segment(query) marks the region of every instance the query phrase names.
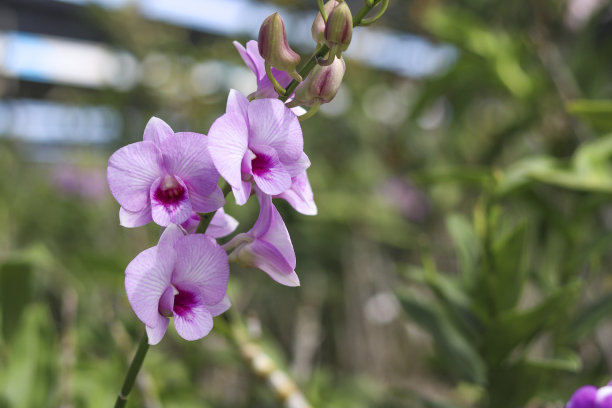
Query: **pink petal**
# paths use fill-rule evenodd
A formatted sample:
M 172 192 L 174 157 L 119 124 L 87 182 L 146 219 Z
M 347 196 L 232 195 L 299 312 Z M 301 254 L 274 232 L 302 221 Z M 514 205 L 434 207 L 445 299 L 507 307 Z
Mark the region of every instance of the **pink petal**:
M 284 167 L 290 174 L 292 178 L 302 174 L 310 167 L 311 163 L 308 156 L 303 152 L 298 160 L 291 163 L 284 163 Z
M 260 55 L 258 49 L 257 42 L 252 40 L 252 41 L 247 42 L 246 50 L 241 44 L 236 41 L 232 42 L 243 60 L 247 66 L 255 75 L 258 80 L 265 75 L 264 60 Z
M 244 205 L 248 200 L 250 196 L 251 192 L 252 183 L 250 182 L 241 181 L 239 188 L 233 188 L 233 192 L 237 205 Z
M 210 156 L 207 146 L 208 140 L 207 136 L 201 134 L 188 132 L 181 132 L 165 139 L 159 146 L 164 158 L 164 165 L 167 172 L 171 175 L 180 177 L 188 187 L 190 192 L 194 192 L 201 196 L 206 196 L 213 192 L 217 187 L 219 175 Z
M 203 302 L 201 302 L 193 307 L 186 313 L 182 315 L 174 314 L 174 325 L 179 335 L 186 340 L 192 341 L 200 339 L 207 335 L 211 330 L 213 326 L 213 321 L 211 313 Z
M 129 228 L 139 227 L 147 224 L 152 221 L 151 208 L 149 203 L 144 208 L 138 211 L 134 212 L 129 211 L 121 207 L 119 211 L 119 217 L 121 226 Z
M 238 225 L 238 221 L 229 215 L 226 214 L 222 208 L 219 208 L 213 217 L 206 231 L 206 235 L 212 238 L 220 238 L 228 235 L 232 233 L 236 229 Z
M 274 148 L 278 153 L 280 160 L 284 163 L 290 163 L 300 159 L 303 149 L 303 140 L 301 128 L 298 120 L 294 113 L 288 108 L 279 99 L 259 99 L 251 102 L 248 109 L 249 131 L 249 146 L 269 146 Z
M 166 331 L 169 322 L 169 318 L 162 317 L 159 324 L 154 327 L 146 326 L 146 330 L 148 339 L 148 343 L 151 345 L 155 345 L 159 343 L 163 337 Z
M 219 302 L 213 305 L 207 305 L 207 307 L 213 317 L 221 314 L 228 310 L 231 306 L 231 302 L 229 298 L 226 293 L 223 299 Z
M 208 148 L 215 166 L 223 178 L 234 188 L 239 187 L 242 180 L 241 167 L 242 160 L 247 150 L 248 135 L 249 131 L 247 125 L 246 119 L 238 113 L 226 113 L 217 119 L 212 125 L 209 132 L 209 141 Z
M 273 148 L 266 146 L 254 146 L 252 149 L 256 156 L 251 162 L 253 179 L 258 187 L 265 193 L 272 195 L 279 194 L 290 188 L 291 184 L 291 177 L 280 161 L 276 152 Z
M 189 197 L 193 210 L 199 212 L 205 213 L 212 212 L 216 210 L 221 208 L 225 203 L 225 198 L 223 193 L 221 189 L 217 186 L 207 195 L 203 195 L 198 192 L 193 190 L 189 192 Z
M 248 107 L 249 103 L 248 99 L 237 90 L 231 89 L 228 96 L 226 108 L 226 113 L 237 113 L 246 118 L 248 114 Z
M 219 302 L 226 293 L 229 276 L 229 265 L 226 253 L 213 239 L 201 234 L 184 236 L 175 243 L 177 258 L 172 279 L 173 284 L 178 287 L 197 287 L 207 304 L 213 304 Z
M 158 243 L 157 248 L 159 248 L 160 254 L 166 253 L 170 251 L 174 251 L 174 247 L 177 241 L 185 235 L 179 226 L 175 224 L 170 224 L 162 233 Z
M 146 250 L 137 255 L 126 268 L 125 287 L 130 305 L 139 319 L 148 326 L 154 328 L 160 325 L 163 318 L 158 311 L 160 299 L 165 291 L 170 285 L 170 281 L 172 273 L 175 256 L 174 251 L 164 251 L 160 254 L 157 247 L 153 247 Z
M 253 266 L 264 271 L 274 280 L 286 286 L 300 286 L 299 279 L 288 259 L 286 258 L 285 254 L 280 252 L 278 248 L 267 242 L 261 240 L 257 240 L 245 247 L 251 252 Z
M 181 228 L 182 228 L 188 233 L 186 234 L 191 234 L 195 233 L 200 222 L 200 218 L 198 214 L 194 211 L 189 218 L 184 222 L 181 224 Z
M 173 136 L 174 132 L 167 123 L 160 119 L 156 117 L 151 117 L 146 126 L 144 131 L 143 140 L 152 142 L 157 145 L 161 142 L 168 137 Z
M 165 201 L 159 197 L 157 193 L 161 187 L 163 181 L 163 177 L 159 177 L 151 186 L 150 191 L 150 196 L 153 221 L 161 226 L 167 226 L 171 223 L 176 224 L 181 224 L 189 218 L 193 210 L 189 198 L 186 185 L 180 178 L 176 177 L 176 180 L 184 190 L 184 192 L 181 196 L 174 198 L 170 201 Z
M 280 194 L 273 197 L 284 199 L 297 211 L 305 215 L 317 215 L 317 207 L 313 198 L 313 193 L 305 171 L 300 175 L 292 178 L 292 183 L 291 188 Z
M 256 191 L 261 208 L 259 217 L 251 231 L 248 234 L 256 238 L 256 241 L 264 241 L 270 244 L 281 253 L 291 269 L 295 269 L 296 263 L 296 259 L 295 254 L 288 231 L 284 223 L 280 214 L 273 204 L 271 197 L 264 194 L 260 191 Z M 289 269 L 285 267 L 285 272 Z
M 151 185 L 162 173 L 162 154 L 152 142 L 144 141 L 146 142 L 139 142 L 128 145 L 118 150 L 110 157 L 107 172 L 107 178 L 111 192 L 120 205 L 129 211 L 136 212 L 143 209 L 149 202 L 149 192 Z

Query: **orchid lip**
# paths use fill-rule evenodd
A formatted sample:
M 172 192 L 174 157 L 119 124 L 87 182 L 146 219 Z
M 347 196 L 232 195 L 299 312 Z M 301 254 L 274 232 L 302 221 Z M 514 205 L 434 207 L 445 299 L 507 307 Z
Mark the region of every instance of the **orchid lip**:
M 154 198 L 159 202 L 166 204 L 175 204 L 181 201 L 185 194 L 185 189 L 178 181 L 174 176 L 170 175 L 165 175 L 159 186 L 156 190 L 154 194 Z

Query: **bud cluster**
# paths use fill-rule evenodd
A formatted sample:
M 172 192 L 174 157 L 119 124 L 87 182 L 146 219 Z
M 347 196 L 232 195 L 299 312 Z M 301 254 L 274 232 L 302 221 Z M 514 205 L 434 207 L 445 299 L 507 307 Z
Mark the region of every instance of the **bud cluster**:
M 274 88 L 282 100 L 289 100 L 287 106 L 294 109 L 302 121 L 316 112 L 320 105 L 332 101 L 339 89 L 346 69 L 342 54 L 351 44 L 354 21 L 349 6 L 344 0 L 329 0 L 324 4 L 319 0 L 320 10 L 313 22 L 311 30 L 312 37 L 318 46 L 314 58 L 314 64 L 307 76 L 303 81 L 301 76 L 297 71 L 297 67 L 300 62 L 300 57 L 289 45 L 284 21 L 277 12 L 266 18 L 260 28 L 257 46 L 260 60 L 237 44 L 245 62 L 258 76 L 258 90 L 249 96 L 256 99 L 260 95 L 267 94 L 266 89 Z M 285 85 L 281 83 L 282 77 L 288 75 L 296 82 Z M 285 88 L 295 90 L 294 94 L 286 94 Z M 304 115 L 302 106 L 311 107 Z M 367 4 L 371 8 L 373 4 Z M 265 77 L 261 75 L 265 71 Z

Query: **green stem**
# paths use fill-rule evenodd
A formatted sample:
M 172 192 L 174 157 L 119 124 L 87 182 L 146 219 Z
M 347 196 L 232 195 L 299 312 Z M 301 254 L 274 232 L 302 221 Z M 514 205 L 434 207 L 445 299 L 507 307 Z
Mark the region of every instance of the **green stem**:
M 142 337 L 135 355 L 128 370 L 122 387 L 115 404 L 115 408 L 119 408 L 124 407 L 135 382 L 138 373 L 141 367 L 149 347 L 147 334 L 145 333 Z
M 285 89 L 278 82 L 274 76 L 271 71 L 271 65 L 267 62 L 265 62 L 265 71 L 268 78 L 274 87 L 274 88 L 279 95 L 279 97 L 283 97 L 284 95 Z
M 323 0 L 318 0 L 318 7 L 321 14 L 324 22 L 327 22 L 327 18 L 328 18 L 327 14 L 325 10 Z
M 306 113 L 300 116 L 298 116 L 299 121 L 303 121 L 315 115 L 319 109 L 320 105 L 320 101 L 319 103 L 318 101 L 314 103 Z
M 329 51 L 329 49 L 326 45 L 322 45 L 311 57 L 305 64 L 299 72 L 299 73 L 302 78 L 306 78 L 308 74 L 314 67 L 319 59 L 323 58 Z M 359 11 L 356 15 L 353 16 L 353 27 L 359 26 L 367 14 L 378 4 L 383 0 L 378 0 L 370 3 L 368 1 Z M 297 80 L 292 80 L 284 91 L 284 95 L 278 97 L 281 101 L 285 102 L 299 84 Z
M 361 21 L 360 25 L 362 26 L 366 26 L 370 25 L 382 17 L 382 15 L 386 12 L 389 2 L 389 0 L 383 0 L 375 4 L 381 4 L 381 6 L 379 10 L 373 17 L 365 19 L 365 18 Z

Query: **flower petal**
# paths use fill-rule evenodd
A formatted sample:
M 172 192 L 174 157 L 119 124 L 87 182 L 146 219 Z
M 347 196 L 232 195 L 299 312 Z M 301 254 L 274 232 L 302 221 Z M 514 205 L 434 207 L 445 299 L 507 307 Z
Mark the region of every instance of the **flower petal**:
M 229 278 L 229 265 L 227 256 L 224 250 L 211 238 L 201 234 L 184 236 L 175 243 L 177 258 L 171 282 L 178 287 L 197 287 L 204 300 L 208 304 L 214 304 L 220 301 L 225 295 Z
M 258 80 L 264 76 L 265 76 L 264 60 L 259 54 L 257 42 L 252 40 L 247 43 L 246 48 L 242 46 L 239 42 L 235 41 L 233 43 L 235 47 L 239 53 L 241 57 L 247 66 L 255 75 Z
M 174 135 L 173 131 L 167 123 L 160 119 L 156 117 L 151 117 L 146 126 L 144 131 L 143 140 L 152 142 L 157 145 L 162 141 L 168 137 Z
M 252 243 L 247 245 L 243 250 L 247 250 L 251 252 L 253 266 L 264 271 L 274 280 L 286 286 L 300 286 L 299 279 L 288 259 L 285 256 L 278 248 L 267 242 L 261 240 L 257 240 Z
M 177 314 L 174 315 L 174 325 L 179 335 L 186 340 L 192 341 L 200 339 L 207 335 L 211 330 L 213 326 L 213 320 L 210 312 L 202 300 L 198 304 L 190 308 L 188 312 L 181 315 Z
M 180 177 L 187 186 L 190 192 L 194 192 L 201 196 L 206 196 L 213 192 L 217 187 L 219 176 L 208 150 L 208 137 L 201 134 L 189 132 L 181 132 L 165 139 L 159 146 L 164 158 L 164 165 L 167 172 L 171 175 Z
M 208 236 L 212 238 L 220 238 L 228 235 L 235 231 L 238 225 L 238 221 L 229 215 L 224 212 L 223 208 L 219 208 L 213 217 L 205 233 Z
M 250 196 L 251 192 L 252 183 L 250 182 L 241 181 L 239 188 L 233 188 L 233 192 L 235 200 L 238 205 L 244 205 L 248 200 Z
M 219 187 L 215 187 L 213 191 L 207 195 L 202 195 L 194 191 L 190 191 L 189 194 L 190 200 L 194 211 L 205 213 L 212 212 L 219 209 L 224 206 L 226 202 L 225 197 L 222 191 Z
M 148 343 L 151 345 L 155 345 L 159 343 L 163 337 L 167 329 L 168 324 L 170 319 L 160 316 L 159 324 L 153 327 L 146 326 L 146 330 L 148 339 Z
M 144 208 L 138 211 L 134 212 L 127 210 L 121 206 L 119 213 L 120 225 L 124 227 L 130 228 L 139 227 L 147 224 L 152 221 L 151 207 L 149 202 Z
M 208 148 L 214 164 L 221 176 L 234 188 L 239 188 L 242 179 L 241 168 L 242 159 L 247 150 L 248 144 L 248 136 L 249 132 L 246 120 L 242 115 L 234 112 L 230 112 L 223 115 L 216 120 L 212 125 L 209 132 L 209 141 Z
M 151 142 L 146 141 L 144 142 L 139 142 L 128 145 L 118 150 L 110 157 L 107 172 L 108 183 L 112 194 L 122 207 L 129 211 L 136 212 L 143 209 L 149 202 L 149 192 L 151 184 L 162 174 L 162 155 L 156 145 Z
M 252 149 L 256 156 L 251 162 L 252 166 L 252 173 L 253 179 L 262 192 L 272 195 L 279 194 L 290 188 L 291 184 L 291 176 L 280 161 L 276 152 L 272 147 L 266 146 L 253 146 Z
M 170 224 L 163 232 L 160 237 L 157 247 L 159 250 L 158 254 L 161 254 L 162 256 L 169 251 L 174 251 L 174 247 L 177 241 L 185 235 L 179 226 L 175 224 Z
M 317 207 L 314 201 L 313 194 L 306 172 L 303 172 L 302 174 L 292 178 L 292 183 L 291 188 L 280 194 L 273 197 L 284 199 L 297 211 L 305 215 L 317 215 Z
M 231 302 L 229 298 L 226 293 L 223 299 L 219 302 L 213 305 L 207 305 L 207 307 L 213 317 L 217 316 L 223 313 L 228 310 L 231 306 Z
M 130 304 L 138 318 L 146 325 L 153 328 L 158 327 L 162 317 L 158 312 L 159 302 L 165 290 L 169 287 L 175 258 L 174 251 L 166 251 L 162 254 L 158 254 L 158 248 L 154 247 L 145 250 L 136 256 L 128 265 L 125 272 L 125 287 L 128 299 Z
M 584 386 L 575 391 L 571 398 L 565 408 L 596 408 L 597 387 L 590 385 Z
M 198 214 L 194 211 L 189 218 L 184 222 L 181 224 L 181 228 L 182 228 L 188 233 L 186 234 L 191 234 L 195 233 L 200 222 L 200 218 Z
M 158 194 L 162 190 L 163 177 L 159 177 L 151 186 L 150 193 L 152 216 L 154 222 L 161 226 L 167 226 L 171 223 L 176 224 L 180 224 L 186 221 L 190 216 L 193 211 L 187 191 L 187 187 L 183 181 L 178 177 L 174 178 L 184 190 L 183 194 L 169 199 L 165 199 Z
M 288 108 L 279 99 L 259 99 L 251 102 L 248 109 L 249 131 L 249 146 L 269 146 L 274 148 L 278 153 L 280 160 L 284 163 L 290 163 L 300 159 L 303 149 L 303 140 L 301 128 L 298 120 L 294 113 Z
M 231 89 L 228 96 L 226 107 L 226 113 L 232 112 L 233 113 L 237 113 L 246 118 L 248 114 L 248 107 L 249 103 L 248 99 L 237 90 Z
M 302 153 L 299 159 L 289 164 L 285 163 L 284 166 L 289 173 L 293 177 L 297 176 L 303 173 L 310 167 L 311 163 L 308 157 L 305 153 Z

